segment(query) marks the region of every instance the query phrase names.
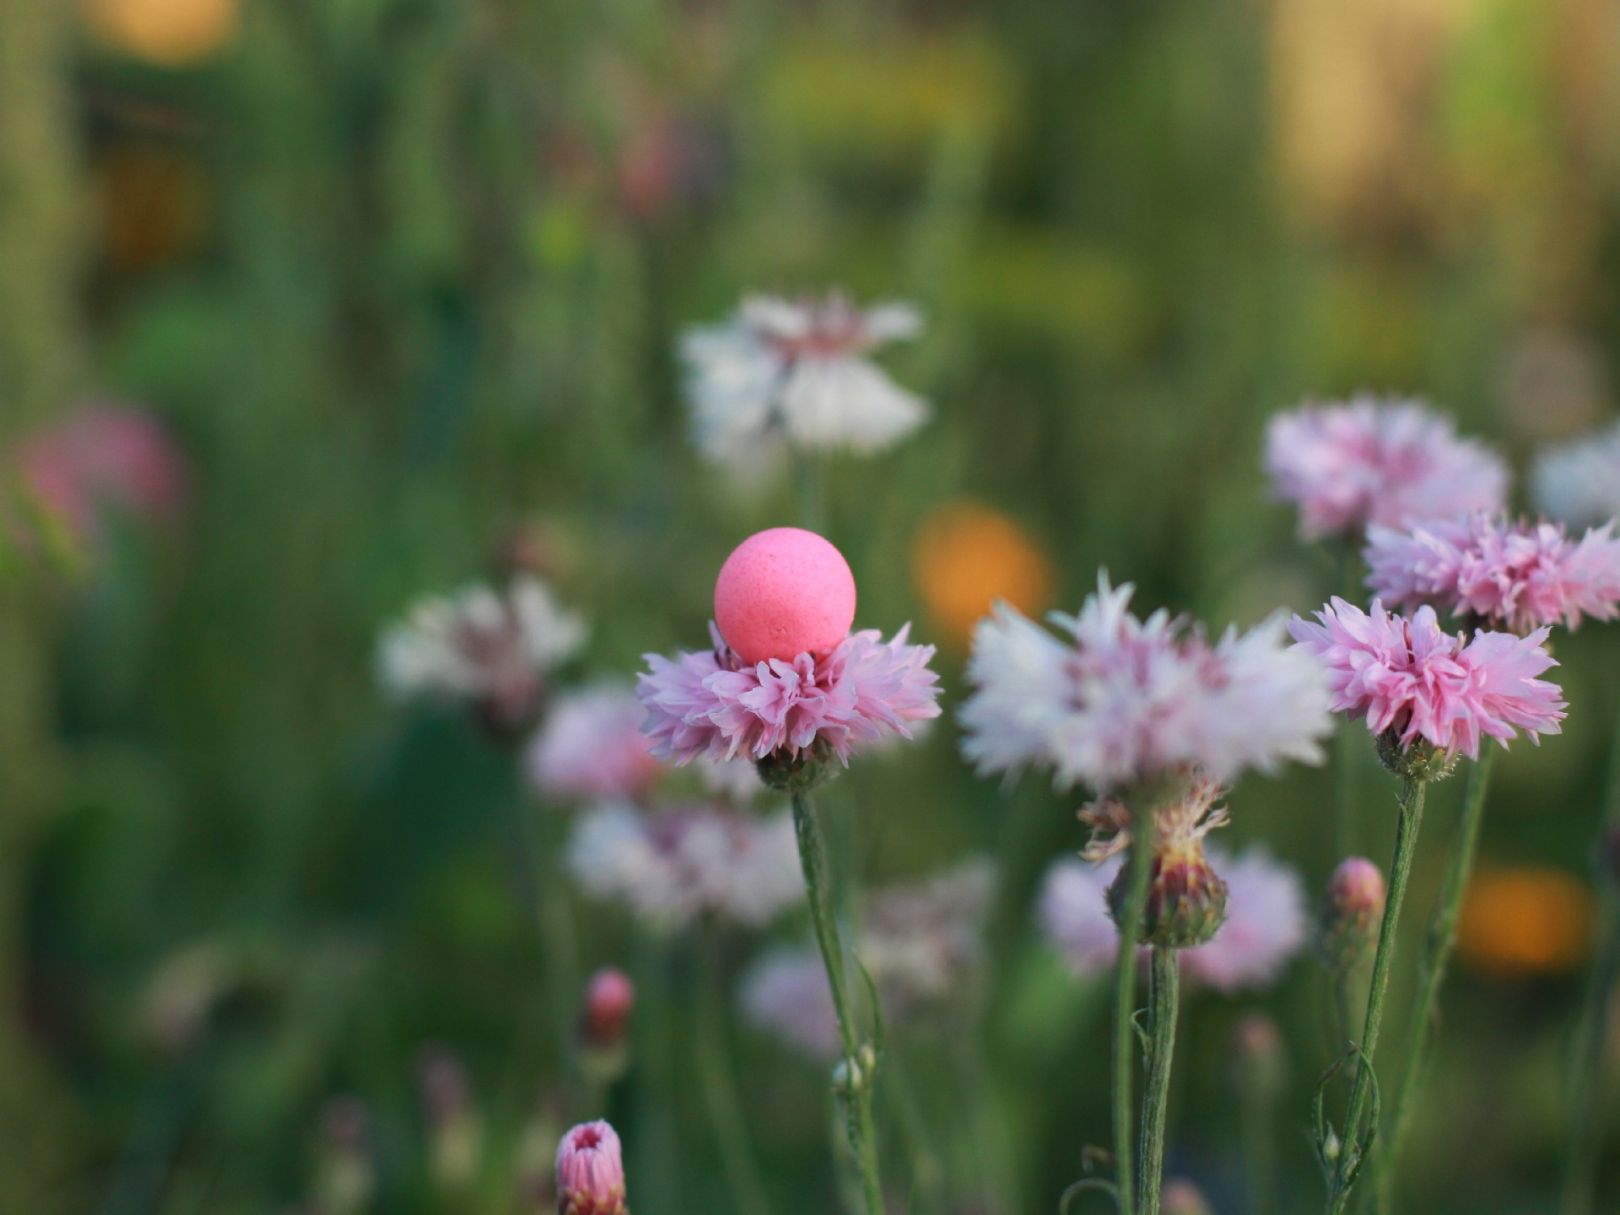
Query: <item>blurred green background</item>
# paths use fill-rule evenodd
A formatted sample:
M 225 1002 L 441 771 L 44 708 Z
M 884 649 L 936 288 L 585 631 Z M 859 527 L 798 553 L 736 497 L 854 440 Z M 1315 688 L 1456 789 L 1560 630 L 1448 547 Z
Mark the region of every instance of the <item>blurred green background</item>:
M 1606 0 L 1252 0 L 1248 3 L 534 3 L 511 0 L 0 0 L 0 456 L 91 400 L 132 401 L 163 422 L 187 467 L 183 509 L 157 527 L 110 519 L 60 562 L 10 552 L 0 578 L 0 1207 L 9 1213 L 329 1210 L 345 1094 L 365 1105 L 373 1211 L 517 1211 L 526 1144 L 562 1074 L 548 1047 L 534 940 L 507 892 L 502 807 L 515 794 L 509 765 L 465 721 L 385 707 L 372 680 L 375 632 L 414 596 L 488 573 L 521 546 L 593 625 L 582 674 L 632 673 L 642 652 L 701 644 L 714 569 L 743 534 L 795 518 L 791 485 L 740 487 L 701 463 L 688 442 L 673 347 L 682 327 L 723 316 L 744 292 L 837 286 L 919 302 L 928 332 L 887 364 L 937 405 L 936 420 L 892 455 L 828 468 L 828 527 L 862 582 L 862 623 L 936 639 L 950 700 L 961 692 L 962 618 L 1009 586 L 1072 609 L 1105 566 L 1140 595 L 1219 625 L 1316 605 L 1333 587 L 1329 555 L 1297 545 L 1290 511 L 1267 503 L 1257 457 L 1264 418 L 1302 398 L 1368 387 L 1428 394 L 1514 458 L 1611 417 L 1620 307 L 1620 10 Z M 1082 842 L 1071 801 L 1030 778 L 1010 792 L 970 777 L 947 719 L 919 748 L 857 769 L 826 800 L 862 834 L 869 879 L 915 875 L 977 849 L 1003 858 L 1003 882 L 973 1035 L 915 1047 L 925 1133 L 946 1159 L 952 1212 L 1046 1212 L 1108 1133 L 1104 993 L 1072 983 L 1034 937 L 1028 901 L 1046 863 Z M 1467 931 L 1412 1149 L 1405 1209 L 1433 1214 L 1548 1211 L 1558 1178 L 1565 1057 L 1590 929 L 1590 857 L 1620 664 L 1614 627 L 1560 638 L 1567 732 L 1500 763 L 1482 852 L 1493 868 L 1532 867 L 1502 915 L 1546 926 L 1538 949 Z M 1314 1076 L 1328 1060 L 1321 976 L 1302 958 L 1269 996 L 1192 1000 L 1178 1072 L 1170 1171 L 1196 1178 L 1221 1215 L 1244 1211 L 1231 1026 L 1260 1007 L 1285 1026 L 1288 1086 L 1273 1129 L 1287 1213 L 1318 1207 L 1305 1115 Z M 643 986 L 635 1071 L 610 1105 L 630 1152 L 632 1206 L 643 1215 L 728 1209 L 718 1155 L 687 1075 L 686 954 L 642 955 L 621 915 L 584 916 L 584 960 L 632 966 Z M 744 1096 L 780 1210 L 832 1210 L 825 1077 L 768 1039 L 737 1029 Z M 464 1059 L 490 1151 L 476 1197 L 435 1184 L 416 1069 L 431 1042 Z M 1262 840 L 1322 887 L 1330 776 L 1298 771 L 1235 791 L 1233 841 Z M 917 539 L 965 499 L 989 505 L 1022 537 L 958 527 L 943 557 Z M 1442 785 L 1413 895 L 1426 909 L 1460 789 Z M 1368 752 L 1365 848 L 1387 856 L 1392 803 Z M 1620 1209 L 1620 1110 L 1611 1099 L 1602 1210 Z M 884 1140 L 904 1178 L 904 1135 L 891 1123 Z

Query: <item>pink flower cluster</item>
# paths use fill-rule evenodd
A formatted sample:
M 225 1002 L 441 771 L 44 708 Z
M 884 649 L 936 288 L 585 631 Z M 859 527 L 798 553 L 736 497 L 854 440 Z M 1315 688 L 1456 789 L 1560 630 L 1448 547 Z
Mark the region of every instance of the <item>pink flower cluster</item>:
M 1051 765 L 1063 783 L 1083 782 L 1101 790 L 1164 771 L 1193 765 L 1223 783 L 1250 766 L 1268 770 L 1287 760 L 1318 761 L 1318 740 L 1330 730 L 1327 689 L 1319 668 L 1285 646 L 1284 622 L 1279 615 L 1242 634 L 1231 628 L 1213 645 L 1200 632 L 1161 609 L 1142 622 L 1127 610 L 1132 586 L 1113 589 L 1104 574 L 1077 616 L 1052 618 L 1074 638 L 1068 645 L 1004 604 L 977 626 L 968 675 L 976 689 L 959 714 L 967 733 L 963 751 L 981 772 L 1016 771 L 1032 763 Z
M 1208 850 L 1211 866 L 1229 884 L 1226 920 L 1213 938 L 1204 945 L 1178 951 L 1185 975 L 1225 993 L 1262 987 L 1274 980 L 1286 963 L 1302 949 L 1309 929 L 1302 886 L 1296 872 L 1257 849 L 1233 857 L 1212 844 Z M 1077 976 L 1090 977 L 1111 967 L 1118 955 L 1118 932 L 1108 910 L 1107 890 L 1121 868 L 1122 858 L 1117 856 L 1099 865 L 1071 857 L 1057 862 L 1048 872 L 1039 898 L 1038 915 L 1042 929 Z
M 1451 420 L 1418 402 L 1361 395 L 1343 404 L 1307 406 L 1273 417 L 1266 434 L 1264 462 L 1276 498 L 1296 503 L 1300 509 L 1300 533 L 1303 538 L 1359 533 L 1370 523 L 1398 525 L 1410 519 L 1452 517 L 1476 510 L 1499 511 L 1505 502 L 1509 474 L 1503 461 L 1478 440 L 1458 438 Z
M 1448 754 L 1462 753 L 1477 759 L 1482 734 L 1506 743 L 1522 728 L 1535 742 L 1540 734 L 1558 734 L 1566 705 L 1556 684 L 1536 678 L 1556 664 L 1543 646 L 1548 630 L 1544 627 L 1524 637 L 1502 632 L 1479 632 L 1469 641 L 1440 629 L 1434 609 L 1424 606 L 1409 618 L 1390 613 L 1375 599 L 1370 614 L 1336 597 L 1318 615 L 1315 624 L 1296 616 L 1289 627 L 1299 649 L 1315 656 L 1328 670 L 1336 710 L 1365 718 L 1374 735 L 1394 730 L 1403 749 L 1420 737 Z
M 1571 539 L 1561 523 L 1515 521 L 1487 513 L 1476 513 L 1456 520 L 1426 522 L 1402 531 L 1378 526 L 1368 529 L 1368 586 L 1387 603 L 1411 607 L 1426 603 L 1457 616 L 1470 616 L 1522 633 L 1559 622 L 1573 629 L 1584 616 L 1607 621 L 1620 612 L 1620 541 L 1612 536 L 1613 523 L 1587 531 L 1579 541 Z
M 796 756 L 820 744 L 846 765 L 855 748 L 895 735 L 911 737 L 911 724 L 938 716 L 938 676 L 927 666 L 935 649 L 907 643 L 909 625 L 885 643 L 875 629 L 853 633 L 826 655 L 800 654 L 791 661 L 775 659 L 750 665 L 738 658 L 711 624 L 712 651 L 684 653 L 671 660 L 655 654 L 646 657 L 650 670 L 639 675 L 637 692 L 648 714 L 643 727 L 652 738 L 654 754 L 682 765 L 700 757 L 725 761 L 742 755 L 759 760 L 778 752 Z

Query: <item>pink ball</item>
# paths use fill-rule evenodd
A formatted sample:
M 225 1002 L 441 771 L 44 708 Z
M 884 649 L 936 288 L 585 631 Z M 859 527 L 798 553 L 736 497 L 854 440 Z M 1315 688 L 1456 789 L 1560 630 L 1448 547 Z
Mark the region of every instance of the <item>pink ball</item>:
M 764 530 L 743 541 L 722 565 L 715 585 L 715 620 L 722 637 L 743 660 L 754 663 L 774 658 L 789 660 L 804 652 L 824 653 L 847 638 L 856 610 L 856 587 L 850 568 L 840 552 L 823 537 L 802 529 L 785 527 Z

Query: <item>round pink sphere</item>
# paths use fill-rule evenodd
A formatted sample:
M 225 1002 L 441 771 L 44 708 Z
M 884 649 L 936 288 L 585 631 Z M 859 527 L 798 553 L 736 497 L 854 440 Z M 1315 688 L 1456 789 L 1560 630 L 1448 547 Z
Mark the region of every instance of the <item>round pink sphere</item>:
M 823 537 L 802 529 L 786 527 L 764 530 L 743 541 L 723 563 L 715 585 L 715 622 L 724 640 L 745 662 L 754 663 L 775 658 L 790 660 L 804 652 L 821 653 L 831 650 L 846 638 L 855 617 L 856 589 L 852 573 L 841 553 Z

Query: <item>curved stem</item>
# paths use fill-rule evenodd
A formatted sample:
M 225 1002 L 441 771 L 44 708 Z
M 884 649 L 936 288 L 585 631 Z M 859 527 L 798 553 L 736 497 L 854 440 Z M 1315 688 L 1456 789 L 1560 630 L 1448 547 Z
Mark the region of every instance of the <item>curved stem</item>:
M 726 1003 L 724 993 L 724 970 L 714 925 L 709 925 L 703 935 L 694 1019 L 697 1038 L 697 1061 L 708 1112 L 732 1193 L 733 1209 L 743 1215 L 766 1215 L 771 1207 L 754 1152 L 726 1042 Z
M 1599 937 L 1580 1012 L 1571 1061 L 1566 1139 L 1569 1145 L 1560 1210 L 1563 1215 L 1588 1215 L 1593 1209 L 1593 1195 L 1603 1129 L 1599 1112 L 1611 996 L 1620 972 L 1620 896 L 1616 892 L 1614 874 L 1604 874 L 1598 882 L 1601 891 Z M 1620 827 L 1620 708 L 1616 708 L 1615 735 L 1610 747 L 1602 835 Z
M 1439 998 L 1454 946 L 1459 913 L 1473 866 L 1491 770 L 1497 747 L 1487 740 L 1477 761 L 1470 766 L 1456 836 L 1437 901 L 1427 929 L 1418 969 L 1417 989 L 1394 1101 L 1390 1111 L 1388 1140 L 1376 1163 L 1379 1210 L 1388 1210 L 1400 1151 L 1410 1120 L 1411 1102 L 1416 1092 L 1436 1025 Z
M 1149 1045 L 1141 1124 L 1140 1215 L 1159 1215 L 1168 1099 L 1178 1011 L 1179 981 L 1179 958 L 1176 950 L 1156 946 L 1151 952 Z
M 1138 961 L 1136 956 L 1141 924 L 1147 900 L 1152 852 L 1153 806 L 1133 807 L 1133 837 L 1128 853 L 1123 923 L 1119 927 L 1120 939 L 1116 975 L 1113 1051 L 1113 1113 L 1116 1178 L 1120 1215 L 1134 1215 L 1136 1204 L 1133 1176 L 1134 1162 L 1131 1125 L 1133 1072 L 1136 1048 L 1135 995 Z
M 1372 1073 L 1391 967 L 1395 953 L 1398 924 L 1412 865 L 1426 794 L 1426 782 L 1406 780 L 1400 795 L 1396 840 L 1387 883 L 1387 899 L 1374 960 L 1363 1028 L 1337 1168 L 1331 1182 L 1327 1208 L 1330 1215 L 1341 1215 L 1348 1207 L 1353 1184 L 1376 1127 L 1368 1127 L 1364 1137 L 1362 1127 L 1374 1080 Z
M 842 945 L 833 905 L 833 893 L 828 880 L 825 848 L 811 796 L 803 790 L 792 794 L 792 810 L 811 919 L 828 978 L 844 1056 L 839 1096 L 842 1103 L 849 1142 L 861 1175 L 863 1194 L 868 1215 L 883 1215 L 873 1113 L 875 1057 L 862 1062 L 859 1036 L 850 1006 Z

